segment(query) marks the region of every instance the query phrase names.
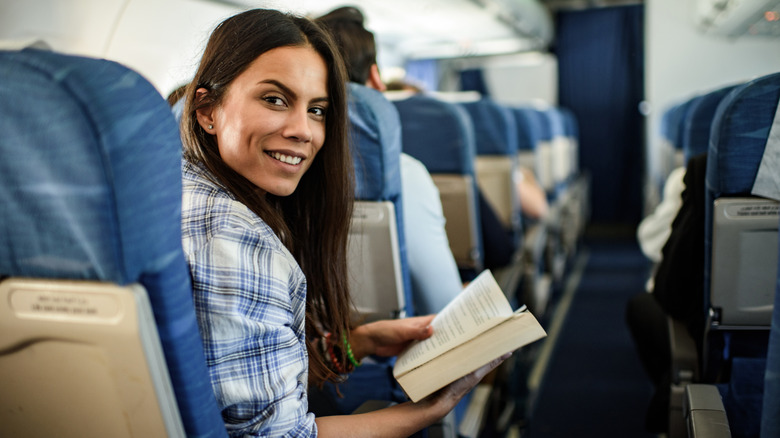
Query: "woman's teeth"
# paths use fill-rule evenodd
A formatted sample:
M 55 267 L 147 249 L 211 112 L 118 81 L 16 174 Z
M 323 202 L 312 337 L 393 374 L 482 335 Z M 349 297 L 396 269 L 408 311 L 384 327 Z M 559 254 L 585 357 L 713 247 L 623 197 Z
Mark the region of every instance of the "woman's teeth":
M 288 164 L 295 165 L 299 164 L 302 160 L 302 159 L 303 158 L 290 156 L 276 152 L 269 152 L 269 155 L 278 160 Z

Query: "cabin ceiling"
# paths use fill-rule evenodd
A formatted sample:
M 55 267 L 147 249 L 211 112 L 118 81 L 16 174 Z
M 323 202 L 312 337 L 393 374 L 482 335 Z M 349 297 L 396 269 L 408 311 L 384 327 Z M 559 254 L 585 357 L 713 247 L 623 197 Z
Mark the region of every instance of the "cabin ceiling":
M 308 0 L 222 0 L 222 2 L 243 7 L 268 7 L 316 17 L 342 5 L 353 5 L 361 9 L 366 17 L 366 27 L 377 35 L 380 44 L 393 50 L 400 56 L 408 59 L 425 58 L 439 58 L 520 52 L 545 49 L 553 37 L 552 16 L 538 0 Z

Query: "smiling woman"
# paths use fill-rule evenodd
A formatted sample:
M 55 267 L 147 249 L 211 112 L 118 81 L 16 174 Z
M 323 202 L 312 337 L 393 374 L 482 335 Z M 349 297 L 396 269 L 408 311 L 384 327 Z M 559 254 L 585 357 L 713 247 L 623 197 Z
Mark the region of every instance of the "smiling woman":
M 346 138 L 347 109 L 344 66 L 329 36 L 307 19 L 269 10 L 250 10 L 223 21 L 212 34 L 195 77 L 188 86 L 181 125 L 184 148 L 182 219 L 183 245 L 193 278 L 194 299 L 213 387 L 229 433 L 242 436 L 346 436 L 345 431 L 361 436 L 378 431 L 381 436 L 406 437 L 443 417 L 490 370 L 502 362 L 499 358 L 420 403 L 407 403 L 367 414 L 316 419 L 308 412 L 307 385 L 341 381 L 367 355 L 394 356 L 413 340 L 430 337 L 432 316 L 371 323 L 355 327 L 350 325 L 350 301 L 346 263 L 346 248 L 353 201 L 352 163 Z
M 309 168 L 323 144 L 325 135 L 325 114 L 328 106 L 327 79 L 327 67 L 322 57 L 309 45 L 275 48 L 259 56 L 231 84 L 221 104 L 200 107 L 196 112 L 198 121 L 207 132 L 216 137 L 220 155 L 227 165 L 262 190 L 277 196 L 288 196 L 294 192 L 301 178 Z M 203 98 L 208 92 L 204 87 L 196 90 L 196 98 Z

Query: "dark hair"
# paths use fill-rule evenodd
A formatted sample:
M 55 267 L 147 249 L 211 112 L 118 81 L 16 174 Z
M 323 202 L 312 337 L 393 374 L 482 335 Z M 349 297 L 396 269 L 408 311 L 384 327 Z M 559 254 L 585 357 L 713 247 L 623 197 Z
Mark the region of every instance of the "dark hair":
M 338 381 L 338 377 L 329 367 L 315 341 L 325 331 L 330 331 L 336 340 L 349 335 L 350 300 L 346 267 L 346 247 L 354 196 L 352 163 L 347 140 L 347 100 L 343 62 L 329 34 L 311 20 L 273 10 L 254 9 L 230 17 L 217 26 L 210 38 L 197 71 L 186 92 L 187 99 L 181 122 L 184 157 L 192 162 L 201 163 L 238 199 L 265 221 L 293 254 L 307 278 L 306 336 L 310 361 L 309 376 L 311 382 L 318 385 L 327 380 Z M 219 106 L 233 80 L 248 68 L 257 57 L 272 49 L 287 46 L 311 47 L 324 58 L 328 71 L 327 87 L 329 102 L 325 117 L 325 141 L 316 158 L 291 195 L 283 197 L 263 193 L 257 187 L 226 164 L 220 156 L 215 137 L 207 133 L 197 121 L 196 110 L 208 106 Z M 204 88 L 206 93 L 197 98 L 196 90 Z M 347 358 L 342 354 L 342 364 L 347 365 Z
M 317 22 L 330 31 L 340 50 L 345 62 L 350 81 L 365 85 L 368 80 L 371 66 L 377 63 L 376 57 L 377 55 L 374 35 L 364 27 L 364 17 L 361 11 L 355 7 L 345 6 L 334 10 L 316 19 Z

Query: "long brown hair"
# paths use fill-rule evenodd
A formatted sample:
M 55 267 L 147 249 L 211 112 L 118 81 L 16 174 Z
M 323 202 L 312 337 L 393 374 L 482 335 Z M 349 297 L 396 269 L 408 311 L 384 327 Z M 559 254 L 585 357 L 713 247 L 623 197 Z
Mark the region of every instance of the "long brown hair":
M 187 98 L 181 122 L 185 159 L 201 163 L 238 199 L 265 221 L 293 254 L 307 278 L 306 332 L 309 356 L 309 381 L 318 385 L 327 380 L 337 381 L 338 377 L 328 366 L 315 340 L 325 331 L 331 332 L 334 339 L 349 338 L 350 303 L 346 265 L 347 236 L 352 213 L 354 190 L 352 164 L 347 139 L 347 118 L 346 75 L 342 60 L 330 36 L 311 20 L 272 10 L 256 9 L 241 13 L 225 20 L 212 33 L 195 76 L 186 91 Z M 272 49 L 286 46 L 310 46 L 322 56 L 328 68 L 328 105 L 325 117 L 325 141 L 315 160 L 302 178 L 294 194 L 284 197 L 261 193 L 257 187 L 225 164 L 220 155 L 215 138 L 198 125 L 196 110 L 203 107 L 219 105 L 232 81 L 244 71 L 259 56 Z M 202 88 L 207 91 L 200 99 L 196 98 L 196 90 Z M 342 353 L 341 361 L 344 366 L 347 360 Z

